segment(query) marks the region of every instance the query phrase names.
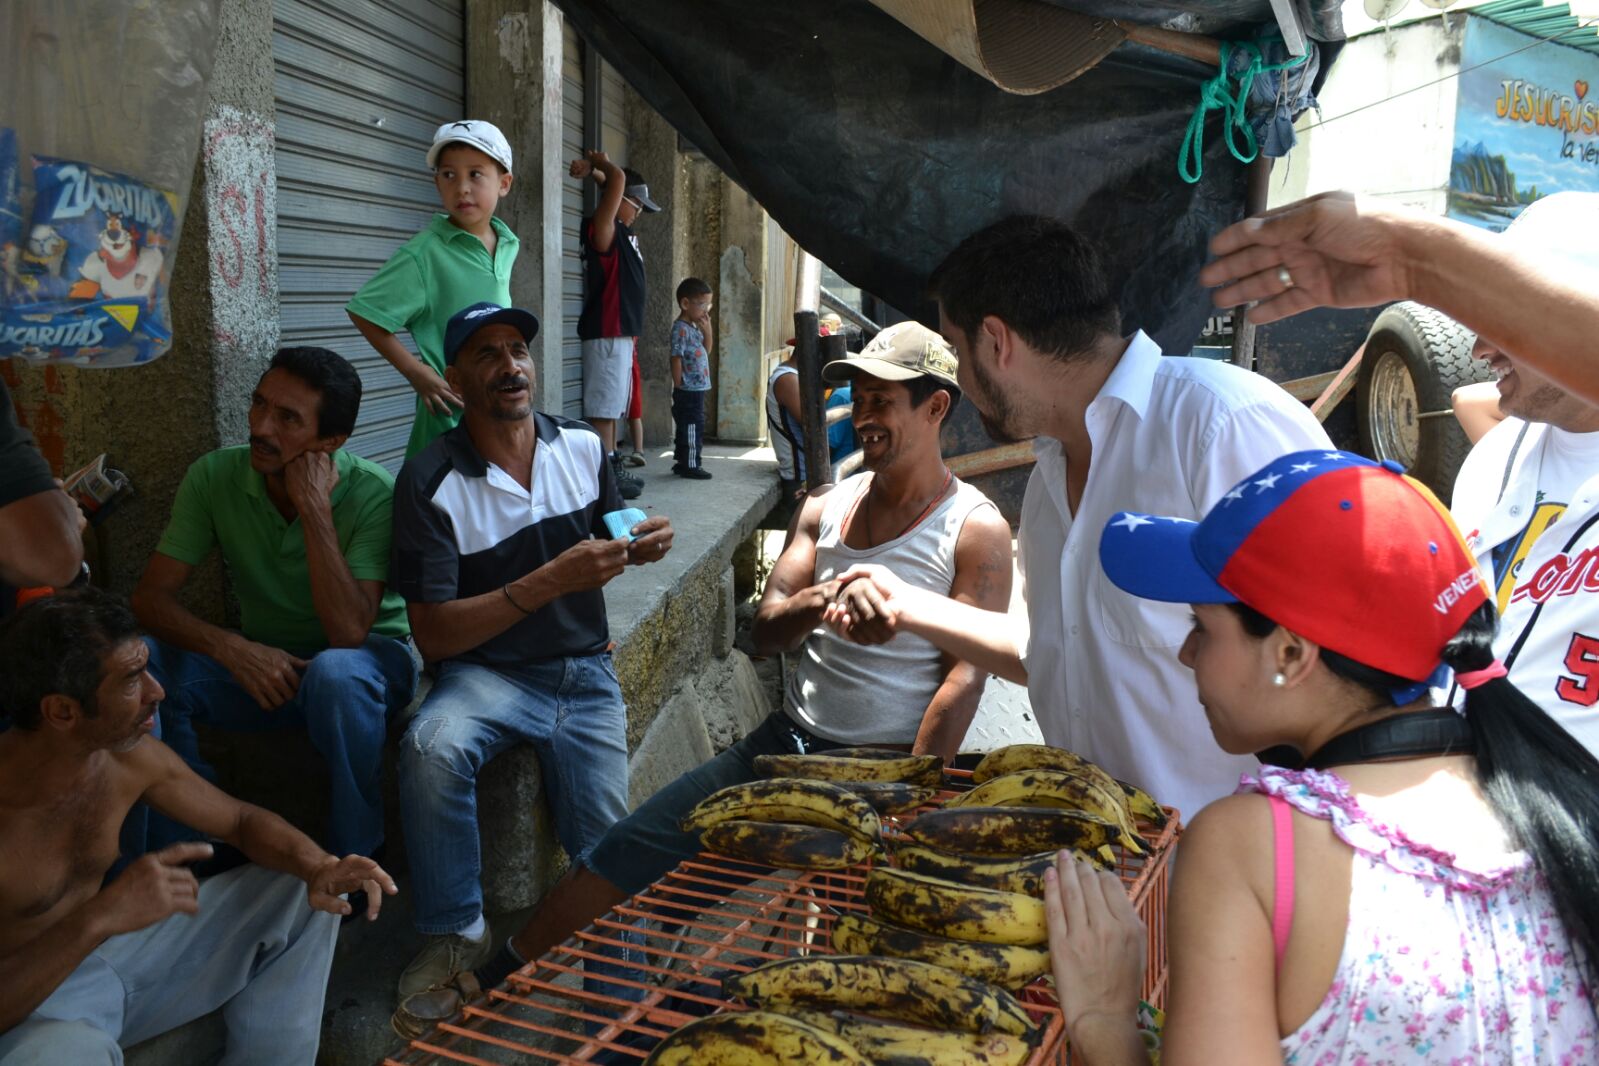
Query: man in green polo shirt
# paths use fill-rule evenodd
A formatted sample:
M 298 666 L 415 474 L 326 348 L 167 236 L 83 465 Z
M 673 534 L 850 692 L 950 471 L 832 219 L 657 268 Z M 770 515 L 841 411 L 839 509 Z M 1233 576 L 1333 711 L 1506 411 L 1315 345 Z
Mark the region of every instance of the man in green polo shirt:
M 211 451 L 190 466 L 174 501 L 169 523 L 133 595 L 134 611 L 151 636 L 150 670 L 167 692 L 160 716 L 164 740 L 191 764 L 203 770 L 192 722 L 236 732 L 303 727 L 330 767 L 332 806 L 327 844 L 334 853 L 370 855 L 382 841 L 381 760 L 387 719 L 411 701 L 419 672 L 402 600 L 385 589 L 390 549 L 393 478 L 383 468 L 341 450 L 356 421 L 362 382 L 349 362 L 325 348 L 301 347 L 279 350 L 252 394 L 248 444 Z M 222 552 L 240 608 L 239 632 L 203 621 L 180 603 L 179 594 L 191 573 L 216 548 Z

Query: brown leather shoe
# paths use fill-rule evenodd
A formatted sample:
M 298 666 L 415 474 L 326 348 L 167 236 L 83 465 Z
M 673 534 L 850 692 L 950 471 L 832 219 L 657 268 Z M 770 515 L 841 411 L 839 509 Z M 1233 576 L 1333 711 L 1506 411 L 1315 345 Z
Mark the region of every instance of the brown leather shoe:
M 391 1018 L 391 1027 L 402 1039 L 415 1040 L 458 1013 L 463 1006 L 481 997 L 484 993 L 471 969 L 457 974 L 447 984 L 413 994 L 404 1000 Z

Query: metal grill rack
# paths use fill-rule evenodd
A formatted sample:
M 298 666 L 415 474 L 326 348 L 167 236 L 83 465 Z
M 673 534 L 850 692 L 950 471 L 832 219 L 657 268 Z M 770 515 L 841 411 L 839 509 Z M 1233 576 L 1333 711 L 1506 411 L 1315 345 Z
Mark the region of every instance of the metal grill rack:
M 781 958 L 830 951 L 831 930 L 838 915 L 864 910 L 865 866 L 826 872 L 784 872 L 704 853 L 679 865 L 665 877 L 513 975 L 505 983 L 388 1059 L 384 1065 L 596 1062 L 616 1066 L 637 1066 L 668 1033 L 696 1016 L 740 1007 L 721 996 L 721 977 Z M 1167 981 L 1166 904 L 1171 850 L 1181 829 L 1174 811 L 1162 830 L 1143 823 L 1139 830 L 1152 846 L 1146 856 L 1132 856 L 1116 846 L 1117 871 L 1150 932 L 1144 999 L 1162 1006 Z M 1029 1066 L 1069 1062 L 1060 1015 L 1049 979 L 1043 978 L 1024 989 L 1020 999 L 1044 1032 Z M 965 788 L 962 774 L 951 772 L 952 794 Z M 885 819 L 885 836 L 895 836 L 898 826 Z

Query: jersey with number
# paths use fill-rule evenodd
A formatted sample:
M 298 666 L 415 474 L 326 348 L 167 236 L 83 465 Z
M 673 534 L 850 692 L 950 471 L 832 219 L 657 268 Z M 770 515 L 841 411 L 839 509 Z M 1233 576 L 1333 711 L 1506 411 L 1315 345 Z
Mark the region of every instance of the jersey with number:
M 1599 433 L 1575 433 L 1511 418 L 1494 427 L 1474 448 L 1457 476 L 1452 511 L 1494 592 L 1502 618 L 1495 653 L 1510 666 L 1510 679 L 1595 754 L 1599 754 Z

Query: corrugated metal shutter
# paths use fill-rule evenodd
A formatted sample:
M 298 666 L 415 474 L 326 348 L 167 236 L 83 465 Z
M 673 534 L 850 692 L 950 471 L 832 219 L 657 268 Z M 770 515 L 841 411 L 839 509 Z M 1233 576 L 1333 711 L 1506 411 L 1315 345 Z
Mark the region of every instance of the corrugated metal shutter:
M 561 401 L 562 414 L 572 418 L 582 418 L 581 390 L 582 382 L 581 346 L 576 331 L 582 305 L 583 276 L 580 249 L 581 224 L 584 216 L 584 183 L 565 178 L 562 187 L 562 277 L 561 288 L 564 324 Z M 563 41 L 562 156 L 567 163 L 581 156 L 586 147 L 584 133 L 584 45 L 576 30 L 569 23 L 564 25 Z
M 274 0 L 273 40 L 281 344 L 321 344 L 354 362 L 363 379 L 363 403 L 350 450 L 397 471 L 414 416 L 415 393 L 353 328 L 342 306 L 400 245 L 426 225 L 439 203 L 423 157 L 437 125 L 464 116 L 463 6 L 461 0 Z
M 624 106 L 624 81 L 618 72 L 608 63 L 602 60 L 600 102 L 602 127 L 601 146 L 618 166 L 628 165 L 628 142 Z

